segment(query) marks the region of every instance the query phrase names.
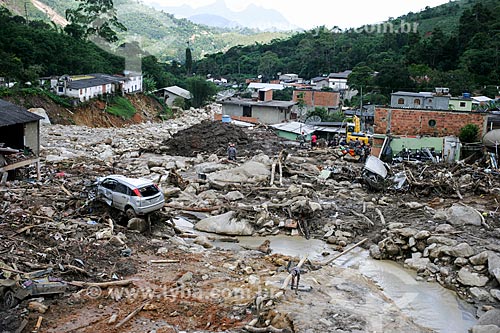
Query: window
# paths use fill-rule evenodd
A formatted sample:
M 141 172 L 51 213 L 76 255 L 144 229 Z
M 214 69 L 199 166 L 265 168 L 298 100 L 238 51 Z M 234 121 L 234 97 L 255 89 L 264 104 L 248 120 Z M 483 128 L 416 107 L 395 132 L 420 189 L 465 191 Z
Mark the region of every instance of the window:
M 117 183 L 115 188 L 115 192 L 118 192 L 124 194 L 128 194 L 128 187 L 126 185 L 119 183 Z
M 420 99 L 414 99 L 414 105 L 420 105 L 421 103 Z
M 466 102 L 460 102 L 460 107 L 466 107 Z
M 436 125 L 436 120 L 431 119 L 430 121 L 429 119 L 428 125 L 431 127 L 435 127 Z
M 58 92 L 62 93 L 64 88 L 60 86 L 59 88 L 58 86 Z
M 398 104 L 401 105 L 405 104 L 404 103 L 404 98 L 399 98 L 398 100 Z
M 117 183 L 115 180 L 113 180 L 107 179 L 109 180 L 105 180 L 102 184 L 102 186 L 108 189 L 113 190 L 114 190 L 115 187 Z

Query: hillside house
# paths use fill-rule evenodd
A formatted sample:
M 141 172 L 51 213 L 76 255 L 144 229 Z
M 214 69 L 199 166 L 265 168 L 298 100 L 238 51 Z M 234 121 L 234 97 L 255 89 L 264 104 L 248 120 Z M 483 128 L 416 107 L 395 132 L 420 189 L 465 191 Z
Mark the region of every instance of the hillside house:
M 445 87 L 443 91 L 436 87 L 437 91 L 435 93 L 431 92 L 409 92 L 399 91 L 391 94 L 391 107 L 396 108 L 419 109 L 447 110 L 449 109 L 450 95 Z
M 192 98 L 191 93 L 187 90 L 177 86 L 171 86 L 163 88 L 154 91 L 155 95 L 163 98 L 165 102 L 169 107 L 173 107 L 175 99 L 180 99 L 184 101 L 186 100 L 190 100 Z
M 385 134 L 415 136 L 430 136 L 434 137 L 459 136 L 460 130 L 463 126 L 470 123 L 475 124 L 482 130 L 483 135 L 486 130 L 488 114 L 484 113 L 464 111 L 441 110 L 411 109 L 404 108 L 382 107 L 376 106 L 374 116 L 374 133 L 381 134 Z
M 251 99 L 230 98 L 222 101 L 222 113 L 225 115 L 243 117 L 256 118 L 260 123 L 269 124 L 274 124 L 296 119 L 297 115 L 291 110 L 296 103 L 292 101 L 259 100 L 256 101 Z
M 472 111 L 473 101 L 471 98 L 465 97 L 451 97 L 449 101 L 449 108 L 450 110 L 461 111 Z
M 320 90 L 324 88 L 329 88 L 330 86 L 329 78 L 326 76 L 322 76 L 318 77 L 315 77 L 311 79 L 311 83 L 314 88 L 315 89 Z
M 347 81 L 348 81 L 348 77 L 352 72 L 352 70 L 345 70 L 345 71 L 334 73 L 330 73 L 328 76 L 329 83 L 329 87 L 337 91 L 339 91 L 348 90 L 349 88 Z
M 17 169 L 30 165 L 35 164 L 37 169 L 37 175 L 40 179 L 40 163 L 39 159 L 40 143 L 40 126 L 39 122 L 42 117 L 28 111 L 24 108 L 0 99 L 0 182 L 5 182 L 9 173 Z
M 142 92 L 142 74 L 138 74 L 130 73 L 124 76 L 118 75 L 112 75 L 97 73 L 92 74 L 70 76 L 68 75 L 64 75 L 57 79 L 51 79 L 51 89 L 58 95 L 66 96 L 84 102 L 102 95 L 116 93 L 129 94 L 131 93 Z
M 333 110 L 338 108 L 339 104 L 340 96 L 339 92 L 335 91 L 324 91 L 308 89 L 297 89 L 293 91 L 293 101 L 297 103 L 302 99 L 304 102 L 307 110 L 311 110 L 317 107 L 322 107 L 328 110 Z

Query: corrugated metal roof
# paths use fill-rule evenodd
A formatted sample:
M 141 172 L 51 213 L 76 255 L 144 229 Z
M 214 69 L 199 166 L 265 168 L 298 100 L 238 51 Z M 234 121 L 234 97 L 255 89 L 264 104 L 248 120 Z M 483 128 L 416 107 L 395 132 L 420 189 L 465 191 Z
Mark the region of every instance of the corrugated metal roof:
M 263 101 L 255 101 L 248 99 L 233 98 L 229 98 L 229 99 L 222 101 L 222 104 L 230 104 L 248 106 L 257 106 L 278 107 L 283 107 L 288 108 L 296 104 L 297 104 L 297 102 L 291 101 L 281 101 L 277 100 Z
M 27 123 L 37 121 L 44 118 L 28 111 L 24 108 L 11 103 L 4 100 L 0 99 L 0 127 L 11 126 L 11 125 Z
M 170 87 L 161 88 L 156 91 L 159 91 L 164 90 L 181 97 L 185 99 L 191 99 L 191 93 L 187 90 L 177 86 L 168 86 Z
M 259 83 L 253 82 L 249 84 L 247 88 L 250 89 L 261 89 L 270 88 L 274 90 L 280 90 L 284 89 L 284 86 L 281 84 L 260 83 Z
M 306 135 L 307 135 L 314 132 L 319 128 L 316 126 L 314 126 L 298 122 L 288 122 L 286 123 L 281 123 L 273 125 L 270 125 L 272 128 L 283 131 L 297 134 L 301 134 L 302 131 Z

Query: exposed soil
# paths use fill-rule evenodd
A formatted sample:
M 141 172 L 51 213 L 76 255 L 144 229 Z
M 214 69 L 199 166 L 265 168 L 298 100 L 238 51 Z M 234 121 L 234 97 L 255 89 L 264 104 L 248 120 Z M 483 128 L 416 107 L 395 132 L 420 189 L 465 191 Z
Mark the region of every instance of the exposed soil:
M 77 125 L 93 127 L 121 127 L 133 124 L 142 123 L 147 121 L 154 122 L 160 121 L 159 114 L 163 111 L 163 106 L 154 98 L 141 94 L 123 96 L 130 101 L 137 111 L 135 115 L 130 119 L 126 120 L 120 117 L 105 112 L 106 103 L 98 100 L 87 102 L 72 108 L 67 108 L 55 103 L 51 100 L 43 96 L 25 96 L 5 97 L 5 99 L 13 103 L 29 108 L 43 108 L 46 112 L 52 124 L 71 125 Z
M 235 143 L 238 152 L 238 156 L 251 156 L 263 152 L 270 155 L 280 151 L 282 148 L 281 140 L 271 131 L 266 128 L 259 128 L 248 130 L 230 123 L 226 123 L 210 121 L 204 121 L 199 124 L 178 132 L 162 143 L 161 152 L 169 155 L 193 157 L 200 153 L 224 155 L 229 143 Z

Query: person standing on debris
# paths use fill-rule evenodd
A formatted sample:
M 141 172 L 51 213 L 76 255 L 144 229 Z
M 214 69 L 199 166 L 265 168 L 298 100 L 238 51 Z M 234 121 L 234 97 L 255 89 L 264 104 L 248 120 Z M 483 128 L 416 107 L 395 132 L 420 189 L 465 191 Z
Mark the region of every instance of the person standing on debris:
M 304 131 L 302 131 L 300 136 L 299 134 L 299 137 L 300 147 L 304 147 L 304 145 L 306 141 L 306 137 Z
M 294 283 L 296 286 L 295 291 L 296 295 L 298 292 L 300 277 L 300 268 L 296 266 L 290 270 L 290 274 L 292 275 L 291 286 L 291 290 L 295 289 L 294 288 Z
M 316 147 L 317 143 L 317 138 L 316 134 L 312 134 L 311 139 L 311 149 L 314 149 Z
M 237 152 L 234 143 L 230 143 L 228 148 L 227 151 L 228 156 L 228 160 L 236 160 L 236 156 Z

